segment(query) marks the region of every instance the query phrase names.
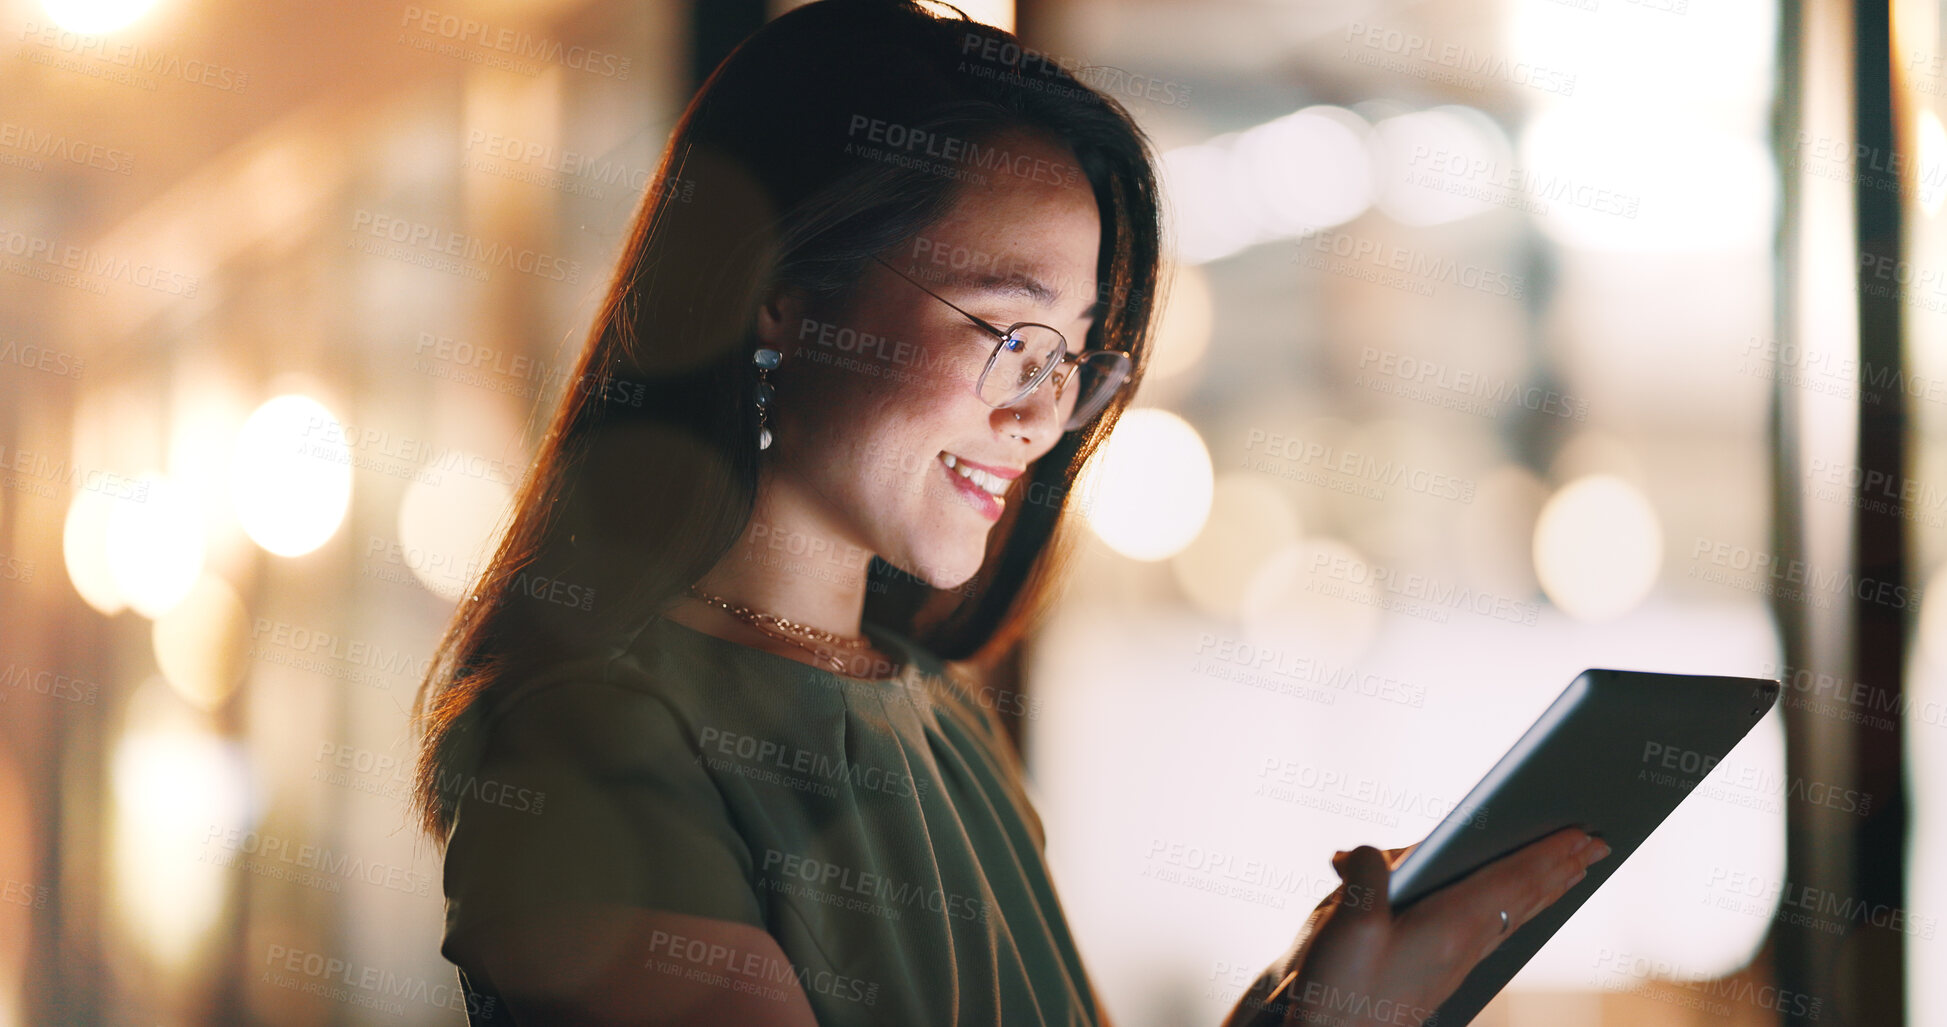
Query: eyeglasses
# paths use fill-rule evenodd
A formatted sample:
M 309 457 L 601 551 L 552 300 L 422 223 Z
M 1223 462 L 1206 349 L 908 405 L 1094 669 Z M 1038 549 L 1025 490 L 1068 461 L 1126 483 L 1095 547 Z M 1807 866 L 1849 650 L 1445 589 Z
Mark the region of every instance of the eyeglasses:
M 973 391 L 993 408 L 1008 408 L 1029 397 L 1043 382 L 1053 378 L 1057 413 L 1066 432 L 1083 426 L 1103 408 L 1128 379 L 1131 363 L 1128 355 L 1117 350 L 1093 349 L 1070 355 L 1064 335 L 1049 325 L 1022 321 L 1002 329 L 958 307 L 876 255 L 874 260 L 957 312 L 985 332 L 996 337 L 996 344 L 979 372 Z

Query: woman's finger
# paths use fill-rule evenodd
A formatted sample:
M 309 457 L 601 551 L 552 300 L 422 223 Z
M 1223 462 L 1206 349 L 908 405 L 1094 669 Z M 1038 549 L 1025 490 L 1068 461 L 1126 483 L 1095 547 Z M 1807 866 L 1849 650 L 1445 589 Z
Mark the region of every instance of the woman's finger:
M 1333 859 L 1334 868 L 1344 882 L 1340 908 L 1348 910 L 1347 918 L 1361 920 L 1375 918 L 1380 924 L 1390 918 L 1390 905 L 1387 889 L 1391 869 L 1384 854 L 1373 846 L 1362 845 L 1349 852 L 1339 852 Z
M 1578 828 L 1566 828 L 1486 865 L 1465 878 L 1428 896 L 1413 912 L 1461 925 L 1462 936 L 1479 941 L 1476 951 L 1485 954 L 1558 899 L 1579 880 L 1587 865 L 1605 848 L 1598 840 L 1582 846 L 1588 836 Z M 1501 914 L 1504 910 L 1509 918 L 1506 930 L 1501 929 Z
M 1576 828 L 1567 828 L 1539 840 L 1483 868 L 1483 879 L 1508 888 L 1515 897 L 1512 905 L 1495 905 L 1484 912 L 1498 920 L 1498 909 L 1506 908 L 1512 921 L 1510 930 L 1536 915 L 1565 891 L 1571 878 L 1583 870 L 1597 847 L 1588 843 L 1589 835 Z

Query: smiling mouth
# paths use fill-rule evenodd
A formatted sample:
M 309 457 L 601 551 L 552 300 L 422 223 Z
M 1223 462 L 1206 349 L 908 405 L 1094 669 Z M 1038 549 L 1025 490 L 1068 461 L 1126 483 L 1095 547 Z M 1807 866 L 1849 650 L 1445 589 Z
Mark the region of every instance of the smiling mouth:
M 949 470 L 972 483 L 993 496 L 998 497 L 1004 494 L 1010 485 L 1011 481 L 971 466 L 953 454 L 942 451 L 939 458 Z
M 998 521 L 1006 508 L 1006 501 L 1001 494 L 1012 480 L 970 465 L 964 460 L 952 454 L 941 451 L 937 461 L 951 489 L 960 495 L 963 501 L 989 523 Z

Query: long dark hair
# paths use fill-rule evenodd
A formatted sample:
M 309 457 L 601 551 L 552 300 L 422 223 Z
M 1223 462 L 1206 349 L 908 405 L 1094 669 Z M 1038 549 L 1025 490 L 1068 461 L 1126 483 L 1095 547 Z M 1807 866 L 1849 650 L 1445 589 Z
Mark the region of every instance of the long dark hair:
M 1129 352 L 1138 381 L 1145 363 L 1158 278 L 1161 221 L 1149 146 L 1122 108 L 1003 31 L 967 19 L 936 16 L 910 0 L 822 0 L 788 12 L 748 38 L 717 67 L 685 110 L 635 217 L 584 352 L 520 488 L 500 547 L 455 612 L 419 690 L 414 712 L 423 733 L 411 801 L 423 828 L 443 845 L 474 718 L 521 677 L 654 617 L 720 560 L 749 525 L 758 478 L 754 320 L 758 304 L 780 284 L 841 302 L 872 255 L 911 239 L 948 211 L 957 178 L 921 153 L 859 151 L 876 145 L 860 126 L 895 126 L 900 139 L 988 140 L 1023 129 L 1069 146 L 1097 201 L 1102 229 L 1096 276 L 1097 311 L 1088 342 Z M 942 591 L 874 558 L 864 618 L 907 635 L 945 660 L 986 662 L 1009 650 L 1045 607 L 1068 550 L 1076 473 L 1114 426 L 1134 389 L 1134 381 L 1085 429 L 1065 434 L 1020 483 L 990 534 L 984 565 L 966 586 Z

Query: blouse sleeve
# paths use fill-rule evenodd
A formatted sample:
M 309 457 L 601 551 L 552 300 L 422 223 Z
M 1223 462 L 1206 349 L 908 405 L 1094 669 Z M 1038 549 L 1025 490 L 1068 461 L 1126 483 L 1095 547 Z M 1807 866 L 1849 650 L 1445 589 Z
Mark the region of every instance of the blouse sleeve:
M 466 941 L 477 928 L 505 920 L 541 921 L 554 911 L 585 903 L 647 908 L 763 926 L 762 908 L 753 884 L 753 859 L 674 711 L 655 695 L 605 682 L 572 681 L 547 685 L 517 698 L 488 721 L 477 767 L 445 783 L 459 793 L 445 856 L 446 933 L 441 953 L 464 966 Z

